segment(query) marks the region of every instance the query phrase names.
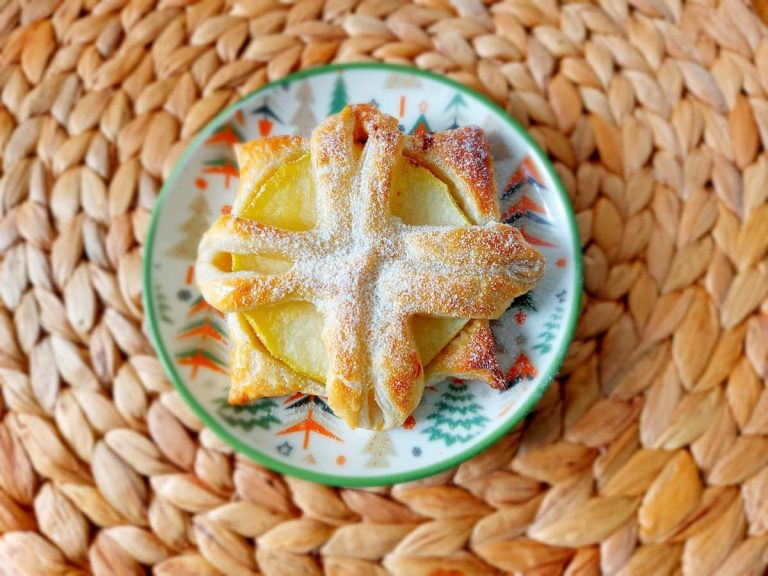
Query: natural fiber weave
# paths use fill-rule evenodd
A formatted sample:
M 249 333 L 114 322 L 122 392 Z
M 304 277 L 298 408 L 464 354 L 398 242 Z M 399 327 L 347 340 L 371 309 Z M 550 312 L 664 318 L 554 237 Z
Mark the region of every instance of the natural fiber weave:
M 768 104 L 768 32 L 741 0 L 682 4 L 676 0 L 610 0 L 560 6 L 545 0 L 508 0 L 487 7 L 479 0 L 426 0 L 417 6 L 396 0 L 207 0 L 194 4 L 181 0 L 12 0 L 0 7 L 0 300 L 0 411 L 0 571 L 9 574 L 138 574 L 150 567 L 158 574 L 361 574 L 480 574 L 518 571 L 533 574 L 762 574 L 768 558 Z M 336 490 L 273 474 L 232 453 L 197 422 L 167 381 L 142 329 L 140 265 L 149 216 L 163 178 L 195 132 L 238 96 L 294 70 L 327 62 L 367 59 L 410 63 L 446 74 L 488 93 L 524 124 L 551 155 L 576 207 L 585 253 L 585 310 L 562 374 L 525 426 L 459 469 L 422 482 L 376 490 Z

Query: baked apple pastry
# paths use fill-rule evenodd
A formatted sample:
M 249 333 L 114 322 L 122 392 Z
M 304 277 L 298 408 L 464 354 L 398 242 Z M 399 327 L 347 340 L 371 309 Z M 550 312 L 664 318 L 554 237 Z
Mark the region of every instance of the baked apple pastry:
M 221 215 L 201 239 L 196 268 L 197 282 L 206 301 L 227 315 L 232 349 L 230 403 L 243 404 L 264 397 L 302 392 L 326 396 L 332 410 L 352 427 L 382 429 L 400 426 L 419 404 L 425 384 L 451 376 L 485 380 L 495 387 L 503 387 L 488 320 L 500 317 L 515 297 L 531 289 L 544 272 L 543 256 L 527 244 L 516 228 L 499 222 L 499 206 L 488 142 L 480 128 L 470 127 L 418 136 L 401 134 L 397 120 L 368 105 L 352 105 L 322 122 L 309 137 L 279 136 L 253 141 L 237 148 L 241 182 L 230 214 Z

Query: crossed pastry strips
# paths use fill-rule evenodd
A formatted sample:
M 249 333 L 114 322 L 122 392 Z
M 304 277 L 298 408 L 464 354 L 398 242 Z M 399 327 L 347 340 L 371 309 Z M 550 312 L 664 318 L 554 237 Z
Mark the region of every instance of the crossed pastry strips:
M 262 397 L 301 391 L 326 395 L 332 410 L 352 427 L 389 428 L 400 425 L 420 402 L 425 383 L 450 375 L 485 379 L 498 388 L 502 385 L 487 319 L 499 318 L 514 297 L 529 290 L 544 272 L 542 255 L 527 245 L 515 228 L 498 222 L 499 209 L 488 143 L 480 129 L 470 127 L 424 136 L 405 136 L 398 130 L 397 121 L 368 105 L 354 105 L 320 123 L 310 138 L 282 136 L 251 142 L 237 150 L 241 171 L 240 187 L 231 214 L 220 216 L 201 240 L 196 271 L 199 286 L 207 302 L 227 314 L 233 344 L 230 403 L 244 403 Z M 325 385 L 299 374 L 271 355 L 250 331 L 241 311 L 297 300 L 312 302 L 324 316 L 323 339 L 329 360 Z M 267 226 L 240 216 L 250 195 L 281 165 L 309 153 L 317 198 L 317 223 L 311 230 L 300 232 Z M 389 199 L 393 170 L 403 155 L 434 173 L 448 185 L 472 225 L 463 227 L 441 226 L 409 226 L 391 215 Z M 422 366 L 408 319 L 415 314 L 465 318 L 469 321 L 456 338 L 426 367 Z M 289 260 L 294 264 L 285 272 L 275 274 L 227 269 L 232 254 L 252 254 Z

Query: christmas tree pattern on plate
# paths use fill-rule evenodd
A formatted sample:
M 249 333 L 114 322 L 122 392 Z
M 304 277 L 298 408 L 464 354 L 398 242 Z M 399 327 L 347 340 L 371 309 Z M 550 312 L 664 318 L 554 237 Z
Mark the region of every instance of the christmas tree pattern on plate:
M 276 433 L 280 436 L 299 434 L 303 436 L 302 446 L 304 450 L 308 450 L 314 433 L 320 437 L 336 441 L 343 442 L 342 438 L 334 432 L 342 423 L 333 413 L 323 398 L 319 396 L 297 393 L 284 399 L 283 404 L 284 409 L 293 416 L 293 421 L 285 428 Z
M 483 407 L 475 401 L 475 396 L 465 381 L 457 379 L 451 379 L 449 386 L 442 394 L 433 411 L 428 417 L 430 425 L 421 432 L 427 434 L 430 442 L 442 441 L 448 446 L 458 443 L 465 443 L 472 439 L 489 420 L 483 413 Z
M 231 405 L 228 401 L 226 397 L 221 397 L 216 400 L 218 407 L 217 412 L 221 418 L 225 420 L 230 426 L 239 427 L 246 431 L 251 431 L 255 426 L 265 430 L 269 430 L 275 425 L 281 424 L 281 420 L 277 416 L 279 409 L 279 404 L 275 399 L 267 398 L 245 405 Z
M 509 125 L 489 108 L 478 107 L 478 99 L 454 86 L 439 86 L 435 81 L 403 71 L 386 71 L 368 77 L 351 68 L 296 80 L 288 79 L 245 101 L 208 132 L 182 170 L 182 186 L 173 190 L 160 217 L 156 247 L 151 247 L 153 304 L 164 346 L 171 350 L 171 360 L 185 386 L 213 418 L 207 425 L 220 428 L 240 443 L 240 449 L 257 459 L 262 455 L 287 463 L 298 469 L 371 478 L 431 466 L 446 458 L 452 458 L 486 439 L 513 414 L 526 390 L 534 390 L 547 368 L 543 358 L 551 358 L 558 348 L 576 289 L 564 281 L 570 265 L 567 235 L 562 232 L 562 220 L 553 208 L 551 178 L 531 151 L 508 137 Z M 246 406 L 230 406 L 226 400 L 229 363 L 224 318 L 204 305 L 194 283 L 193 264 L 199 237 L 219 211 L 232 204 L 239 178 L 233 147 L 238 143 L 274 135 L 309 134 L 319 121 L 350 103 L 370 102 L 397 118 L 403 132 L 419 134 L 474 124 L 487 129 L 497 164 L 501 207 L 505 220 L 516 226 L 545 253 L 553 277 L 536 292 L 516 300 L 505 315 L 493 324 L 500 367 L 511 389 L 502 393 L 468 381 L 447 381 L 426 389 L 424 400 L 403 428 L 381 432 L 350 430 L 332 414 L 321 397 L 303 394 L 262 400 Z
M 228 362 L 226 358 L 227 348 L 227 334 L 222 324 L 223 320 L 221 313 L 214 309 L 199 295 L 192 301 L 187 312 L 188 323 L 182 326 L 176 337 L 179 343 L 183 347 L 176 355 L 179 365 L 191 367 L 190 378 L 194 381 L 200 370 L 223 374 L 228 374 Z
M 364 465 L 368 468 L 384 468 L 390 466 L 390 458 L 396 457 L 397 453 L 389 433 L 385 431 L 371 433 L 370 437 L 363 449 L 363 453 L 369 456 Z

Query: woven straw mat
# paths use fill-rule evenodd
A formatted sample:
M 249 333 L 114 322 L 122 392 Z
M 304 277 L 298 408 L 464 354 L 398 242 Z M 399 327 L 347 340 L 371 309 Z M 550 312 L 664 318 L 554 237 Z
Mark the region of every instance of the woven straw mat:
M 411 5 L 398 0 L 206 0 L 197 4 L 183 0 L 12 0 L 0 5 L 0 382 L 0 572 L 8 575 L 107 574 L 209 575 L 214 574 L 454 575 L 467 574 L 763 574 L 768 558 L 768 82 L 768 30 L 740 0 L 681 3 L 677 0 L 608 0 L 559 6 L 547 0 L 507 0 L 487 7 L 479 0 L 427 0 Z M 488 94 L 525 125 L 551 156 L 576 209 L 585 258 L 584 310 L 561 374 L 529 419 L 490 450 L 450 472 L 412 484 L 372 490 L 338 490 L 278 475 L 234 454 L 198 422 L 165 377 L 142 328 L 141 257 L 153 201 L 184 145 L 218 112 L 247 92 L 298 69 L 334 61 L 397 61 L 443 73 Z

